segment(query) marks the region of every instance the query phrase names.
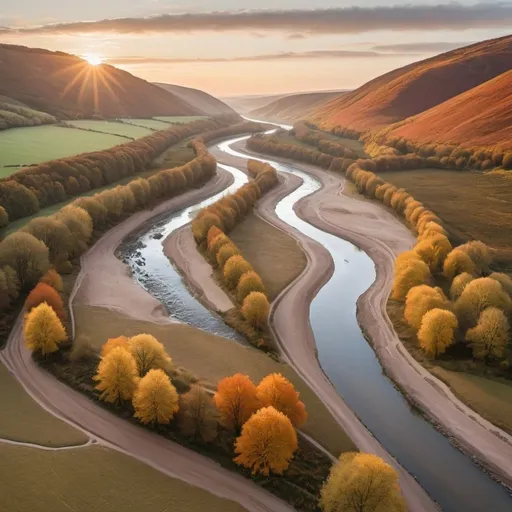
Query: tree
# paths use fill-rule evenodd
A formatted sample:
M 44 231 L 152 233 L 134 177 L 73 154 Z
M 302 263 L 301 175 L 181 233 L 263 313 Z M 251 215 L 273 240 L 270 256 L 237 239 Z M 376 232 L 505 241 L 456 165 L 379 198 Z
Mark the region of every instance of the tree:
M 268 321 L 270 306 L 267 298 L 265 294 L 261 292 L 253 291 L 246 296 L 243 302 L 242 309 L 242 313 L 245 319 L 254 327 L 261 329 L 265 327 Z
M 5 276 L 5 280 L 7 288 L 7 292 L 11 300 L 14 300 L 18 298 L 20 290 L 20 284 L 17 272 L 13 268 L 7 265 L 2 268 Z
M 488 271 L 489 267 L 492 262 L 492 254 L 490 249 L 483 242 L 479 241 L 471 241 L 458 247 L 458 249 L 466 253 L 470 257 L 474 264 L 476 268 L 477 274 L 482 274 Z
M 443 274 L 447 279 L 452 280 L 459 274 L 463 273 L 474 274 L 476 273 L 476 267 L 474 263 L 467 253 L 458 248 L 454 248 L 447 256 L 444 262 L 443 269 Z
M 425 353 L 434 358 L 444 353 L 449 346 L 454 342 L 454 331 L 458 326 L 457 317 L 451 311 L 435 308 L 427 312 L 423 317 L 418 334 L 419 345 Z
M 214 240 L 219 236 L 224 234 L 222 230 L 217 227 L 217 226 L 213 225 L 209 230 L 207 236 L 207 240 L 208 248 L 211 252 L 211 246 Z
M 15 232 L 4 239 L 0 244 L 0 266 L 8 265 L 14 269 L 17 273 L 21 287 L 24 288 L 35 284 L 39 279 L 47 270 L 49 266 L 49 251 L 45 244 L 29 233 L 21 232 Z
M 2 228 L 8 225 L 9 223 L 9 217 L 5 209 L 1 206 L 0 207 L 0 228 Z
M 243 302 L 246 297 L 252 292 L 258 292 L 265 293 L 265 288 L 262 281 L 260 277 L 257 273 L 253 271 L 249 271 L 242 275 L 237 287 L 237 297 L 239 302 Z
M 493 358 L 499 359 L 503 358 L 505 350 L 509 340 L 509 323 L 507 318 L 503 311 L 495 307 L 488 307 L 481 313 L 476 326 L 468 330 L 466 334 L 466 340 L 473 345 L 473 354 L 476 359 L 483 359 L 486 363 Z
M 101 392 L 100 399 L 110 403 L 116 404 L 122 401 L 131 400 L 136 389 L 139 381 L 136 362 L 132 354 L 121 347 L 116 347 L 100 360 L 97 373 L 92 379 L 99 382 L 95 388 Z
M 40 282 L 49 285 L 57 291 L 62 293 L 63 287 L 63 283 L 62 278 L 54 268 L 50 269 L 41 277 Z
M 25 342 L 28 348 L 34 352 L 40 352 L 44 356 L 58 350 L 58 345 L 67 339 L 66 332 L 60 320 L 54 310 L 45 302 L 32 309 L 26 316 L 24 330 Z
M 222 422 L 224 426 L 238 433 L 242 426 L 259 407 L 256 387 L 249 377 L 242 374 L 238 373 L 232 376 L 224 378 L 220 380 L 217 387 L 217 391 L 214 396 L 214 402 L 217 409 L 221 415 Z
M 264 377 L 257 387 L 257 396 L 262 406 L 266 407 L 271 406 L 286 415 L 290 420 L 294 426 L 298 427 L 305 423 L 307 419 L 307 414 L 304 403 L 299 398 L 299 394 L 295 389 L 292 383 L 282 375 L 277 373 L 274 373 Z
M 139 382 L 133 396 L 134 416 L 144 424 L 168 424 L 180 407 L 178 405 L 179 398 L 176 389 L 172 384 L 167 374 L 162 369 L 151 369 Z
M 130 347 L 129 338 L 123 335 L 116 338 L 111 338 L 106 341 L 103 345 L 101 349 L 101 356 L 104 357 L 108 355 L 114 348 L 120 347 L 130 352 L 131 348 Z
M 466 272 L 464 272 L 456 276 L 455 276 L 450 287 L 450 296 L 452 300 L 456 301 L 460 296 L 468 284 L 475 279 L 474 276 Z
M 72 237 L 71 233 L 66 225 L 55 218 L 49 217 L 41 217 L 33 219 L 23 230 L 34 236 L 41 241 L 48 247 L 49 253 L 49 258 L 52 263 L 62 262 L 68 259 L 70 250 L 72 246 Z
M 25 309 L 29 311 L 45 301 L 55 312 L 62 322 L 66 316 L 62 299 L 58 292 L 52 287 L 47 284 L 40 282 L 36 286 L 29 294 L 25 302 Z
M 512 296 L 512 278 L 508 275 L 504 273 L 503 273 L 494 272 L 489 275 L 490 278 L 495 280 L 499 282 L 501 285 L 503 289 L 507 294 Z
M 244 273 L 248 272 L 254 269 L 252 267 L 241 255 L 235 255 L 230 258 L 226 261 L 224 268 L 224 279 L 227 285 L 231 288 L 236 288 L 240 279 Z
M 405 304 L 404 317 L 409 324 L 416 329 L 420 328 L 423 316 L 431 309 L 437 308 L 451 310 L 451 305 L 447 298 L 444 295 L 441 290 L 425 285 L 422 285 L 411 288 L 407 294 Z
M 499 282 L 488 277 L 475 279 L 468 284 L 455 304 L 455 310 L 461 327 L 467 328 L 476 325 L 481 313 L 488 307 L 496 307 L 503 310 L 508 313 L 512 310 L 512 300 L 504 290 Z
M 296 432 L 289 418 L 272 407 L 265 407 L 254 413 L 243 426 L 241 436 L 235 440 L 235 453 L 239 455 L 233 460 L 237 463 L 251 469 L 253 474 L 261 474 L 268 476 L 271 471 L 281 475 L 287 469 L 294 454 L 298 447 Z
M 239 250 L 233 243 L 229 242 L 222 245 L 217 252 L 216 258 L 218 266 L 223 269 L 226 263 L 232 256 L 241 254 Z
M 395 470 L 380 458 L 372 454 L 351 452 L 341 454 L 338 461 L 332 467 L 328 478 L 321 491 L 320 506 L 324 512 L 405 512 L 406 506 L 398 484 L 398 476 Z
M 179 420 L 179 424 L 181 433 L 195 441 L 200 440 L 207 443 L 212 441 L 216 438 L 217 434 L 219 416 L 212 398 L 205 389 L 195 384 L 188 392 L 180 397 Z
M 130 338 L 130 350 L 135 359 L 140 376 L 142 377 L 151 369 L 164 369 L 173 362 L 168 355 L 163 345 L 155 338 L 151 335 L 147 334 L 141 334 Z
M 415 260 L 411 259 L 408 264 L 401 269 L 396 268 L 392 294 L 392 299 L 403 301 L 411 288 L 431 282 L 432 278 L 429 268 L 426 263 L 421 260 Z
M 447 256 L 453 248 L 446 236 L 436 233 L 420 242 L 415 246 L 414 250 L 429 267 L 432 273 L 443 267 L 443 264 Z
M 93 231 L 93 222 L 91 216 L 85 209 L 73 205 L 69 205 L 60 209 L 55 218 L 67 226 L 71 234 L 71 242 L 70 247 L 72 256 L 80 254 L 86 249 L 91 239 Z

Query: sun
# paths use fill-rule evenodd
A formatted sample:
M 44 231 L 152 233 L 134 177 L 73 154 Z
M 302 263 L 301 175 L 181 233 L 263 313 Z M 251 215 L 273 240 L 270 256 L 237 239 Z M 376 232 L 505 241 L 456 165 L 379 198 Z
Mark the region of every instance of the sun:
M 84 54 L 84 58 L 88 63 L 89 65 L 93 66 L 97 66 L 103 63 L 104 59 L 102 56 L 95 54 L 86 54 L 85 56 Z

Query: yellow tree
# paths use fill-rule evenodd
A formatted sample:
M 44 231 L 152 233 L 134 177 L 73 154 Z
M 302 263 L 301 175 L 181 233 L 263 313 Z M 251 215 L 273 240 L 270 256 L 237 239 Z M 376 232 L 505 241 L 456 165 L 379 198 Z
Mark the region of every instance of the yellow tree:
M 403 301 L 411 288 L 431 282 L 432 278 L 429 268 L 426 263 L 421 260 L 416 260 L 412 259 L 401 268 L 399 267 L 396 268 L 392 294 L 392 298 L 396 300 Z
M 406 505 L 399 488 L 397 473 L 391 466 L 373 454 L 351 452 L 341 454 L 338 461 L 332 467 L 328 478 L 321 489 L 320 508 L 325 512 L 406 512 Z
M 474 357 L 477 359 L 482 359 L 486 362 L 494 358 L 498 359 L 502 358 L 509 340 L 509 323 L 507 318 L 503 311 L 494 307 L 489 307 L 482 312 L 476 326 L 468 330 L 466 334 L 466 340 L 472 344 Z
M 450 296 L 453 301 L 457 300 L 461 295 L 467 285 L 473 280 L 474 280 L 474 276 L 466 272 L 463 272 L 454 278 L 450 287 Z
M 111 338 L 106 341 L 103 345 L 101 349 L 101 356 L 104 357 L 112 350 L 117 347 L 121 347 L 130 352 L 129 338 L 125 336 L 120 336 L 116 338 Z
M 454 248 L 447 256 L 443 265 L 443 274 L 447 279 L 452 280 L 459 274 L 463 273 L 476 274 L 476 267 L 474 263 L 467 253 L 458 248 Z
M 273 373 L 262 379 L 257 388 L 257 396 L 262 406 L 266 407 L 271 406 L 286 415 L 290 420 L 294 426 L 301 426 L 307 419 L 307 414 L 304 403 L 299 398 L 299 394 L 295 389 L 292 383 L 282 375 L 277 373 Z
M 132 353 L 119 346 L 109 352 L 106 356 L 102 358 L 99 364 L 97 374 L 92 378 L 98 382 L 96 388 L 101 392 L 100 399 L 110 403 L 118 403 L 122 401 L 132 399 L 139 380 L 136 363 Z
M 251 271 L 244 273 L 240 280 L 237 287 L 237 298 L 242 303 L 246 296 L 255 291 L 264 293 L 265 289 L 262 281 L 260 277 L 255 271 Z
M 254 413 L 243 426 L 241 435 L 235 442 L 235 453 L 239 455 L 233 460 L 237 463 L 251 469 L 253 474 L 269 475 L 271 471 L 281 475 L 288 467 L 298 446 L 296 432 L 289 418 L 272 407 L 265 407 Z
M 471 241 L 458 247 L 458 249 L 464 252 L 469 256 L 476 267 L 476 271 L 481 274 L 487 271 L 489 267 L 492 262 L 492 253 L 489 247 L 480 241 Z
M 420 346 L 426 354 L 434 358 L 444 353 L 448 347 L 453 343 L 454 331 L 458 326 L 457 317 L 450 311 L 436 308 L 427 312 L 422 319 L 421 326 L 418 333 L 418 338 Z
M 270 307 L 268 300 L 265 294 L 261 292 L 253 291 L 246 296 L 243 302 L 242 309 L 242 313 L 244 317 L 250 324 L 259 329 L 264 328 L 267 323 Z
M 133 398 L 134 415 L 142 424 L 168 424 L 178 410 L 179 397 L 167 374 L 162 369 L 151 369 L 147 373 L 140 381 L 134 393 Z
M 221 416 L 223 424 L 228 428 L 235 430 L 238 433 L 243 425 L 249 418 L 260 406 L 257 396 L 256 386 L 247 375 L 238 373 L 230 377 L 227 377 L 219 381 L 216 392 L 214 396 L 214 402 Z
M 489 277 L 499 282 L 506 293 L 507 293 L 512 296 L 512 278 L 508 275 L 504 273 L 500 273 L 494 272 L 489 275 Z
M 142 377 L 151 369 L 161 368 L 164 369 L 173 362 L 166 352 L 165 347 L 155 338 L 151 335 L 147 334 L 141 334 L 131 338 L 129 342 L 131 352 L 136 362 L 140 377 Z
M 63 284 L 62 277 L 57 273 L 55 269 L 50 269 L 45 273 L 39 281 L 53 287 L 57 292 L 62 292 L 63 288 Z
M 211 442 L 216 438 L 217 434 L 219 414 L 216 409 L 212 398 L 206 390 L 200 386 L 195 385 L 191 387 L 190 391 L 180 397 L 179 420 L 180 431 L 185 435 L 195 440 L 201 440 L 205 442 Z
M 29 312 L 26 316 L 24 330 L 25 342 L 28 348 L 35 352 L 40 352 L 44 356 L 50 353 L 57 351 L 59 344 L 67 339 L 65 328 L 55 312 L 46 302 L 43 302 Z
M 248 272 L 254 269 L 252 267 L 241 255 L 232 255 L 226 262 L 224 266 L 224 279 L 227 285 L 232 288 L 236 288 L 240 279 L 244 273 Z
M 416 329 L 420 328 L 423 316 L 430 310 L 435 308 L 446 309 L 451 309 L 451 304 L 440 289 L 434 288 L 427 285 L 422 285 L 411 288 L 407 294 L 405 304 L 404 317 L 408 323 Z

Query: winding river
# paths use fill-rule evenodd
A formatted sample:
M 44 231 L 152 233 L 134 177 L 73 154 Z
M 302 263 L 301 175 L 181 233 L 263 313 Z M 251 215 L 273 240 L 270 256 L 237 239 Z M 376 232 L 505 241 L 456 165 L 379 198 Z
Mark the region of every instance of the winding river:
M 280 201 L 276 208 L 277 216 L 307 236 L 322 244 L 331 253 L 336 268 L 331 279 L 320 291 L 311 304 L 310 319 L 318 351 L 318 356 L 321 367 L 345 401 L 388 452 L 392 455 L 416 478 L 443 510 L 456 512 L 481 511 L 499 512 L 512 510 L 512 499 L 505 489 L 477 467 L 471 459 L 452 446 L 449 441 L 411 407 L 383 372 L 375 354 L 363 336 L 356 318 L 356 304 L 358 297 L 370 287 L 375 278 L 374 264 L 367 255 L 349 242 L 324 232 L 301 220 L 295 213 L 293 207 L 301 199 L 319 189 L 321 185 L 316 179 L 288 164 L 282 164 L 266 158 L 259 158 L 274 166 L 278 171 L 292 173 L 303 179 L 303 185 Z M 189 222 L 197 210 L 213 202 L 223 195 L 240 187 L 247 179 L 244 173 L 232 167 L 220 165 L 234 175 L 234 182 L 227 190 L 180 212 L 162 218 L 147 231 L 139 235 L 137 247 L 125 248 L 124 259 L 132 268 L 135 277 L 141 285 L 167 306 L 172 317 L 208 331 L 243 342 L 217 315 L 203 306 L 191 295 L 181 277 L 164 255 L 158 233 L 166 236 Z M 246 157 L 230 147 L 246 137 L 240 137 L 219 144 L 218 149 L 235 156 Z

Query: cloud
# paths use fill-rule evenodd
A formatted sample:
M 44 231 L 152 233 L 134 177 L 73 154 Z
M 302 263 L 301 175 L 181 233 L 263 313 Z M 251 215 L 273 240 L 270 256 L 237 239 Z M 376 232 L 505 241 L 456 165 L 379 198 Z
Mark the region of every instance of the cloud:
M 43 33 L 83 33 L 114 32 L 124 34 L 159 32 L 177 33 L 195 31 L 214 31 L 218 32 L 239 30 L 260 31 L 288 31 L 293 33 L 322 34 L 357 33 L 376 30 L 415 30 L 438 29 L 463 30 L 470 28 L 486 28 L 507 27 L 512 24 L 512 4 L 492 1 L 469 5 L 455 2 L 438 5 L 412 5 L 382 6 L 367 8 L 354 7 L 308 10 L 282 10 L 215 12 L 204 13 L 168 14 L 144 18 L 125 18 L 65 23 L 21 28 L 15 27 L 0 31 L 0 33 L 24 34 Z
M 306 39 L 306 37 L 304 34 L 296 33 L 292 33 L 287 36 L 287 39 L 292 40 L 299 40 Z
M 129 65 L 152 64 L 170 64 L 193 63 L 207 63 L 240 62 L 269 61 L 295 59 L 322 59 L 345 58 L 365 58 L 388 57 L 391 55 L 372 51 L 354 51 L 332 50 L 317 50 L 319 51 L 294 52 L 290 52 L 274 54 L 268 54 L 230 58 L 217 57 L 209 58 L 184 58 L 148 57 L 126 56 L 107 58 L 106 63 L 114 65 Z M 409 52 L 406 56 L 412 56 Z M 393 53 L 393 57 L 399 55 Z
M 414 43 L 409 43 L 385 45 L 376 45 L 372 47 L 372 50 L 379 52 L 385 52 L 416 53 L 436 53 L 449 51 L 474 44 L 473 40 L 472 42 L 436 42 Z

